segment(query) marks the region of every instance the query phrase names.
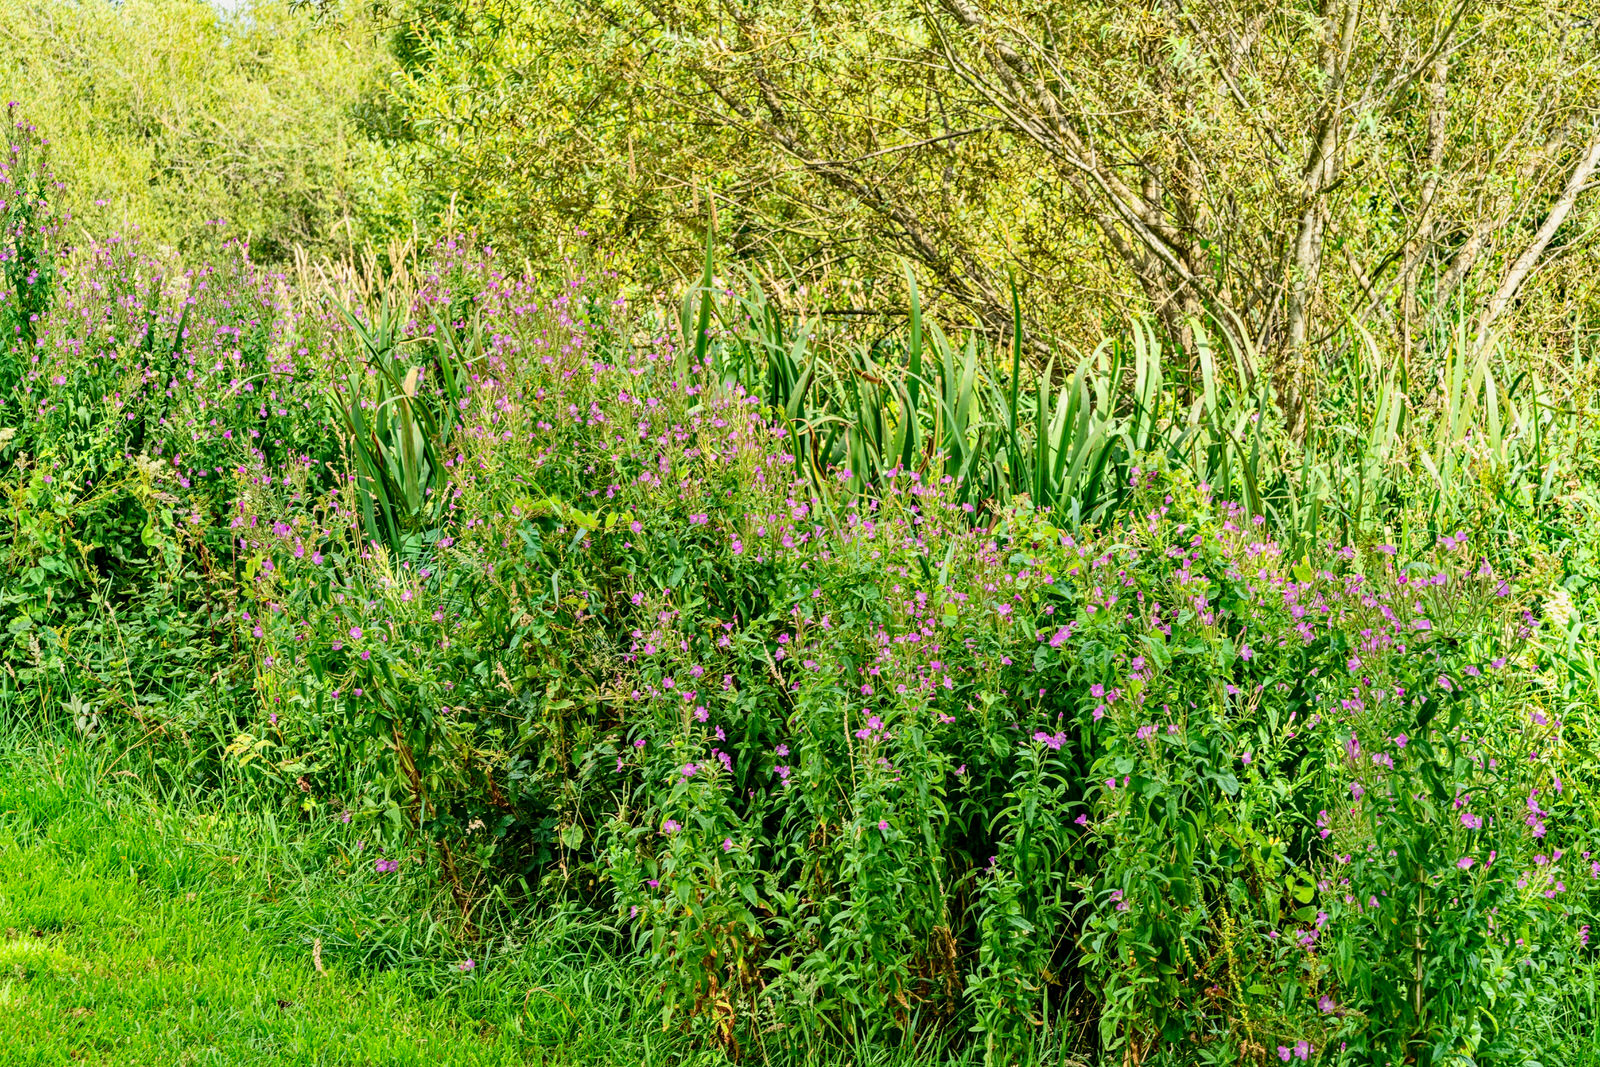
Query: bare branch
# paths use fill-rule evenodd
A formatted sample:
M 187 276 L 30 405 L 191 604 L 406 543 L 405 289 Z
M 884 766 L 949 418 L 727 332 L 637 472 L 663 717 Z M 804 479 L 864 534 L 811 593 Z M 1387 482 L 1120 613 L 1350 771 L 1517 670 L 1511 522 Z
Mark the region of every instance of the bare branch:
M 1489 330 L 1508 304 L 1515 298 L 1524 282 L 1537 265 L 1554 235 L 1565 221 L 1600 160 L 1600 125 L 1593 132 L 1587 149 L 1574 167 L 1565 186 L 1527 247 L 1511 265 L 1497 290 L 1486 303 L 1478 323 L 1479 345 L 1487 344 Z

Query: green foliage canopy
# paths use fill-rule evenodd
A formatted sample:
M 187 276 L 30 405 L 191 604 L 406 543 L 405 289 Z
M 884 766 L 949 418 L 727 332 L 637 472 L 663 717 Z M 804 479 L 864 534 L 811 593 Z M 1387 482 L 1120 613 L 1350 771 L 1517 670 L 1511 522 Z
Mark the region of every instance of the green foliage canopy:
M 388 62 L 373 30 L 360 20 L 318 22 L 310 13 L 269 1 L 226 14 L 208 3 L 0 0 L 0 85 L 48 135 L 51 166 L 70 177 L 61 204 L 88 230 L 74 229 L 71 238 L 139 227 L 152 244 L 192 255 L 227 238 L 248 237 L 259 261 L 287 260 L 296 244 L 321 254 L 411 225 L 409 207 L 388 202 L 383 191 L 390 160 L 386 148 L 364 134 L 358 120 L 363 96 L 380 87 Z

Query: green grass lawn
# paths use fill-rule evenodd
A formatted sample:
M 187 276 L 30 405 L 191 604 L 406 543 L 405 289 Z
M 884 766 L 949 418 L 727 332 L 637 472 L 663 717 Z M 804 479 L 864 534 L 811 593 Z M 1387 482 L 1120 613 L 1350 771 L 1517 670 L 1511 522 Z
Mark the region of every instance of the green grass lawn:
M 0 749 L 0 1061 L 11 1067 L 51 1064 L 301 1064 L 716 1063 L 724 1058 L 663 1035 L 639 1002 L 637 972 L 600 950 L 582 930 L 531 929 L 478 942 L 474 969 L 460 970 L 466 951 L 433 916 L 443 911 L 426 872 L 403 863 L 397 873 L 379 874 L 352 826 L 284 825 L 238 801 L 214 797 L 201 809 L 156 799 L 139 777 L 109 768 L 79 746 L 38 744 Z

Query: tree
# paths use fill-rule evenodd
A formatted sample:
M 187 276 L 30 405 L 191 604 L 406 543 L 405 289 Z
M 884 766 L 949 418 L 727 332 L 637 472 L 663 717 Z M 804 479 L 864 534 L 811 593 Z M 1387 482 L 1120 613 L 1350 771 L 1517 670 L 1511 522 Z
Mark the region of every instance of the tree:
M 1021 0 L 921 0 L 894 9 L 847 0 L 751 4 L 720 0 L 565 0 L 551 8 L 496 4 L 501 46 L 475 52 L 479 82 L 470 123 L 450 124 L 437 92 L 467 79 L 459 38 L 435 41 L 431 65 L 405 92 L 458 147 L 469 128 L 492 167 L 471 169 L 512 199 L 535 143 L 564 145 L 532 184 L 550 192 L 576 183 L 614 193 L 608 216 L 631 238 L 689 250 L 684 189 L 716 197 L 746 243 L 773 249 L 814 276 L 821 265 L 871 275 L 891 256 L 910 256 L 939 291 L 993 331 L 1010 328 L 1005 276 L 1016 273 L 1043 327 L 1072 336 L 1108 312 L 1139 308 L 1157 315 L 1171 341 L 1188 348 L 1194 321 L 1225 329 L 1260 358 L 1292 409 L 1300 409 L 1324 343 L 1352 321 L 1375 325 L 1405 361 L 1456 318 L 1472 322 L 1484 346 L 1509 312 L 1538 337 L 1556 337 L 1592 295 L 1580 257 L 1590 255 L 1596 212 L 1590 192 L 1600 150 L 1600 59 L 1593 12 L 1542 0 L 1321 0 L 1313 4 L 1177 0 L 1095 6 Z

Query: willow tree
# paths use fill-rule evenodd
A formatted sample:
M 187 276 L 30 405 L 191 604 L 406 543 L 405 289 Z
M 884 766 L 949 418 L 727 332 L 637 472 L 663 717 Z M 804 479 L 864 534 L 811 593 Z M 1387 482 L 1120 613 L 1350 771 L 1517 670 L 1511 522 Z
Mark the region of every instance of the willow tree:
M 1052 5 L 979 5 L 971 0 L 942 0 L 926 13 L 944 68 L 1040 153 L 1176 338 L 1188 322 L 1208 315 L 1236 328 L 1265 354 L 1291 395 L 1302 386 L 1314 341 L 1350 317 L 1382 316 L 1408 358 L 1423 314 L 1466 310 L 1484 341 L 1564 233 L 1561 251 L 1574 252 L 1588 234 L 1567 224 L 1600 159 L 1594 23 L 1565 6 L 1328 0 L 1317 7 L 1197 2 L 1099 10 L 1086 17 Z
M 0 85 L 50 140 L 49 164 L 65 185 L 56 192 L 57 206 L 71 211 L 70 241 L 139 228 L 149 248 L 167 245 L 191 255 L 224 239 L 249 238 L 258 260 L 285 262 L 296 244 L 322 254 L 394 229 L 409 232 L 409 217 L 385 201 L 386 153 L 361 133 L 353 116 L 367 95 L 383 88 L 389 61 L 364 19 L 329 28 L 277 0 L 221 5 L 134 0 L 0 0 Z
M 1372 325 L 1406 359 L 1445 325 L 1465 323 L 1484 344 L 1512 313 L 1531 336 L 1554 337 L 1592 307 L 1594 178 L 1600 155 L 1600 55 L 1593 12 L 1568 3 L 1479 0 L 1325 0 L 1321 5 L 1200 0 L 1091 5 L 1015 0 L 917 0 L 891 8 L 849 0 L 749 3 L 720 0 L 563 0 L 540 6 L 494 0 L 490 6 L 454 8 L 451 23 L 408 22 L 417 56 L 398 94 L 423 130 L 418 158 L 479 201 L 521 206 L 506 222 L 598 220 L 661 257 L 688 253 L 707 197 L 720 202 L 728 237 L 746 248 L 773 250 L 806 272 L 882 273 L 890 256 L 913 258 L 935 290 L 996 330 L 1010 322 L 1005 278 L 1017 276 L 1042 327 L 1071 335 L 1132 304 L 1158 316 L 1171 340 L 1187 346 L 1196 321 L 1245 341 L 1294 404 L 1325 341 L 1354 320 Z

